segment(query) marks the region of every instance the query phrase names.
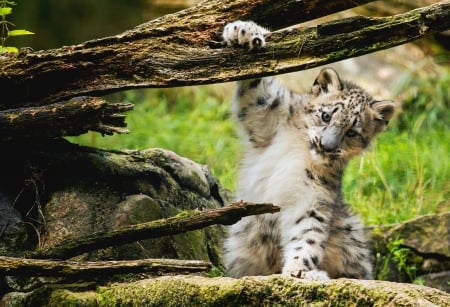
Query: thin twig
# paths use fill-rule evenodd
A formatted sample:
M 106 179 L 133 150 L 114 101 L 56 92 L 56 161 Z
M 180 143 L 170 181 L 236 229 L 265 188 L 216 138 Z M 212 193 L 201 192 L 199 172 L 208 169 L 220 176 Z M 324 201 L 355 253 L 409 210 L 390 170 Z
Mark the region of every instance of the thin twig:
M 30 258 L 49 259 L 67 259 L 87 252 L 112 246 L 120 245 L 134 242 L 139 240 L 148 239 L 177 234 L 199 229 L 216 224 L 229 225 L 236 222 L 245 216 L 278 212 L 280 208 L 271 204 L 257 204 L 241 202 L 237 202 L 218 209 L 203 211 L 185 211 L 174 217 L 147 222 L 105 232 L 98 232 L 83 237 L 65 240 L 58 245 L 44 250 L 40 250 L 29 253 L 26 256 Z

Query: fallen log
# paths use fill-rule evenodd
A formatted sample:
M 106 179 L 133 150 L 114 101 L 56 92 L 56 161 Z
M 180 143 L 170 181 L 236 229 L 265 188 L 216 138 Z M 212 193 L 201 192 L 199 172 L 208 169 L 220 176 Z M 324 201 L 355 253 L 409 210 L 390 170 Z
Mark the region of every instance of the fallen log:
M 437 32 L 447 30 L 450 26 L 450 2 L 444 1 L 395 16 L 377 18 L 353 17 L 304 29 L 284 30 L 273 36 L 267 49 L 253 54 L 234 48 L 224 48 L 220 41 L 220 33 L 226 23 L 236 19 L 252 19 L 273 29 L 288 26 L 312 18 L 325 15 L 344 7 L 348 8 L 368 1 L 336 1 L 342 5 L 330 5 L 328 1 L 259 0 L 215 1 L 203 2 L 192 8 L 154 20 L 118 35 L 90 41 L 79 45 L 28 53 L 18 58 L 7 57 L 0 60 L 0 87 L 2 91 L 0 98 L 0 109 L 34 106 L 66 100 L 76 96 L 99 95 L 132 88 L 153 87 L 170 87 L 225 82 L 242 79 L 297 71 L 403 44 Z M 315 13 L 303 10 L 307 4 Z
M 211 269 L 212 264 L 208 262 L 196 260 L 162 259 L 150 259 L 110 261 L 81 262 L 18 258 L 10 257 L 0 256 L 0 275 L 17 276 L 49 276 L 80 277 L 94 277 L 111 276 L 117 274 L 150 273 L 158 274 L 165 273 L 170 273 L 187 274 L 192 273 L 205 272 Z
M 54 138 L 58 137 L 79 135 L 88 132 L 89 130 L 108 135 L 115 133 L 121 134 L 128 133 L 125 121 L 125 115 L 120 113 L 133 109 L 133 105 L 129 103 L 123 103 L 111 104 L 102 99 L 94 97 L 79 97 L 66 102 L 56 103 L 34 107 L 11 109 L 0 111 L 0 141 L 8 141 L 19 138 L 29 138 L 38 137 Z

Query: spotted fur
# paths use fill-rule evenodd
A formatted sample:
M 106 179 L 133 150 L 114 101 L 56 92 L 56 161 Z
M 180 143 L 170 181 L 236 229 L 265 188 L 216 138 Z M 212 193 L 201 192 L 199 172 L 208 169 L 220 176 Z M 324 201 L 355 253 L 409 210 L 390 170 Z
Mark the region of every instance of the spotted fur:
M 245 153 L 241 164 L 236 197 L 245 201 L 260 202 L 271 202 L 281 207 L 280 213 L 247 217 L 230 227 L 229 236 L 225 244 L 225 265 L 229 276 L 238 277 L 248 275 L 265 275 L 277 273 L 306 279 L 319 280 L 342 277 L 372 279 L 372 263 L 369 243 L 359 219 L 344 202 L 341 190 L 343 170 L 350 158 L 362 152 L 376 135 L 384 129 L 393 115 L 394 105 L 391 101 L 376 101 L 361 88 L 351 83 L 342 81 L 333 69 L 327 68 L 322 70 L 313 84 L 311 92 L 306 94 L 296 93 L 288 89 L 273 77 L 242 81 L 238 83 L 233 106 L 233 113 L 238 124 Z M 226 26 L 238 33 L 247 26 L 246 22 L 239 22 Z M 255 35 L 255 23 L 247 25 L 253 31 L 243 31 L 259 38 L 268 32 L 263 29 Z M 232 45 L 240 43 L 224 31 L 224 39 Z M 252 41 L 251 36 L 242 41 Z M 263 41 L 258 48 L 265 46 Z

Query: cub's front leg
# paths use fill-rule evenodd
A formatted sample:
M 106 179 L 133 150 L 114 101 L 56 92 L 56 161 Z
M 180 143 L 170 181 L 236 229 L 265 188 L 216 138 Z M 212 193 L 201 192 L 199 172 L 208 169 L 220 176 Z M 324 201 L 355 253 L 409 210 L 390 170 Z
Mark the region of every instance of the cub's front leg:
M 278 124 L 283 121 L 288 116 L 289 110 L 289 104 L 295 95 L 292 93 L 274 77 L 265 77 L 262 78 L 240 81 L 238 83 L 233 105 L 233 113 L 236 119 L 241 125 L 241 129 L 248 141 L 256 147 L 263 147 L 268 145 L 271 141 Z M 251 21 L 236 21 L 226 25 L 222 35 L 224 40 L 228 46 L 239 46 L 246 47 L 250 50 L 257 50 L 262 48 L 266 45 L 265 36 L 269 31 Z

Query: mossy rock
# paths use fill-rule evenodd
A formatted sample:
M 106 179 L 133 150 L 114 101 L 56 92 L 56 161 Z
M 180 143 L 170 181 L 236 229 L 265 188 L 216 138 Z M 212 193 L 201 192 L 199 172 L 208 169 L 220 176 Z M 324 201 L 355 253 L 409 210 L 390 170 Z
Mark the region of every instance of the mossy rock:
M 388 225 L 377 228 L 371 230 L 374 246 L 374 253 L 377 257 L 376 270 L 378 279 L 402 282 L 418 282 L 444 290 L 449 291 L 447 275 L 439 272 L 450 271 L 450 212 L 444 212 L 439 214 L 431 214 L 422 216 L 394 225 Z M 395 257 L 402 257 L 401 264 Z
M 213 176 L 207 166 L 198 164 L 167 150 L 159 149 L 151 149 L 143 151 L 109 151 L 79 146 L 63 140 L 47 140 L 42 142 L 32 143 L 3 144 L 5 149 L 0 154 L 0 167 L 2 174 L 0 181 L 0 210 L 9 227 L 0 240 L 0 253 L 8 256 L 20 255 L 38 248 L 50 248 L 69 238 L 81 237 L 94 232 L 111 230 L 130 225 L 173 216 L 185 210 L 207 210 L 221 207 L 228 202 L 217 179 Z M 79 255 L 73 260 L 110 260 L 156 258 L 194 259 L 209 261 L 220 268 L 222 239 L 224 235 L 222 226 L 212 226 L 207 228 L 167 237 L 141 241 L 120 246 L 116 246 Z M 24 222 L 35 223 L 34 227 L 26 227 Z M 38 228 L 40 232 L 39 237 L 35 234 Z M 4 281 L 0 278 L 1 288 Z M 4 293 L 0 288 L 0 295 Z
M 287 278 L 275 275 L 266 277 L 248 277 L 237 279 L 223 277 L 213 278 L 194 276 L 168 276 L 142 280 L 130 283 L 120 283 L 88 289 L 77 289 L 73 287 L 49 286 L 28 294 L 10 293 L 3 298 L 4 306 L 183 306 L 266 306 L 270 305 L 291 306 L 404 306 L 412 307 L 417 306 L 450 306 L 450 294 L 431 288 L 417 285 L 380 281 L 338 279 L 323 283 L 315 282 L 307 282 L 292 278 Z

